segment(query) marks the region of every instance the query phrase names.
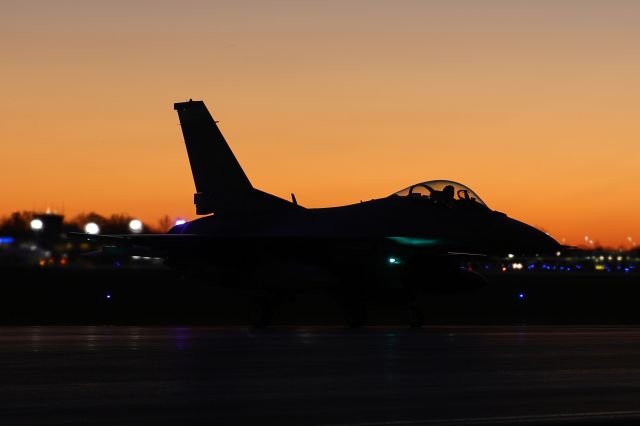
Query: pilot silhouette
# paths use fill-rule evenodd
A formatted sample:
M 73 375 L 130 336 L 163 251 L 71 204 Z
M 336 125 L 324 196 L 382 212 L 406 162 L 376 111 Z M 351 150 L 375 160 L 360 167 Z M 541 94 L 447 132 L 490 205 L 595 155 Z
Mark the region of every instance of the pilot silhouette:
M 453 185 L 447 185 L 440 191 L 432 190 L 431 194 L 431 198 L 435 201 L 442 204 L 449 205 L 453 202 L 454 198 L 455 191 Z
M 447 185 L 443 188 L 442 193 L 442 197 L 443 201 L 450 201 L 454 199 L 454 187 L 451 185 Z

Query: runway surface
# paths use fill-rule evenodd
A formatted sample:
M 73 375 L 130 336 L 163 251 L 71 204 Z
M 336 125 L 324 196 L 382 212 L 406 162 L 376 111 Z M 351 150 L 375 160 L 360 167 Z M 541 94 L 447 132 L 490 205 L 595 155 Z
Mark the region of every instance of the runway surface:
M 345 425 L 490 424 L 599 423 L 640 422 L 640 327 L 568 327 L 564 326 L 430 327 L 415 331 L 400 327 L 351 330 L 336 327 L 286 328 L 258 331 L 243 328 L 123 327 L 115 326 L 71 327 L 0 327 L 0 425 L 216 424 Z

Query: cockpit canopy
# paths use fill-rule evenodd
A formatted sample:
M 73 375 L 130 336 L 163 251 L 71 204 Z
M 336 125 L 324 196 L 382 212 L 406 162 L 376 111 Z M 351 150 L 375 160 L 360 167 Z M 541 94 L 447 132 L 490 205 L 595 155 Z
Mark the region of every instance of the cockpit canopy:
M 445 180 L 433 180 L 415 184 L 409 187 L 395 193 L 391 195 L 394 196 L 424 198 L 440 202 L 453 201 L 460 201 L 477 203 L 487 208 L 487 206 L 474 191 L 464 185 L 453 181 Z

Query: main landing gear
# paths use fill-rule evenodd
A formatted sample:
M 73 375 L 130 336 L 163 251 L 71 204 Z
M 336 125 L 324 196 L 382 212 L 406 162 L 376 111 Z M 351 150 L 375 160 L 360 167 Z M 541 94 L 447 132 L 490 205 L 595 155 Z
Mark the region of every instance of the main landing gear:
M 344 307 L 344 321 L 345 325 L 351 328 L 359 328 L 365 326 L 367 321 L 367 307 L 365 301 L 356 299 L 345 300 Z
M 278 309 L 280 302 L 278 295 L 267 294 L 258 296 L 254 299 L 253 305 L 251 308 L 251 313 L 250 323 L 253 328 L 265 328 L 272 324 Z
M 424 312 L 422 308 L 419 304 L 415 302 L 411 302 L 408 308 L 409 312 L 408 313 L 408 325 L 413 329 L 418 329 L 422 327 L 425 323 Z

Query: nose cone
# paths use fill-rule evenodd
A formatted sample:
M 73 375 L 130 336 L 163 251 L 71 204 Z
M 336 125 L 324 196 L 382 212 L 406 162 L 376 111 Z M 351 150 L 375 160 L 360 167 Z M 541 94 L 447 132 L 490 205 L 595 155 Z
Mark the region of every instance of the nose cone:
M 500 225 L 496 231 L 494 240 L 501 247 L 500 251 L 505 252 L 521 254 L 551 254 L 555 253 L 562 248 L 562 245 L 546 233 L 535 228 L 525 223 L 506 217 L 504 223 Z

